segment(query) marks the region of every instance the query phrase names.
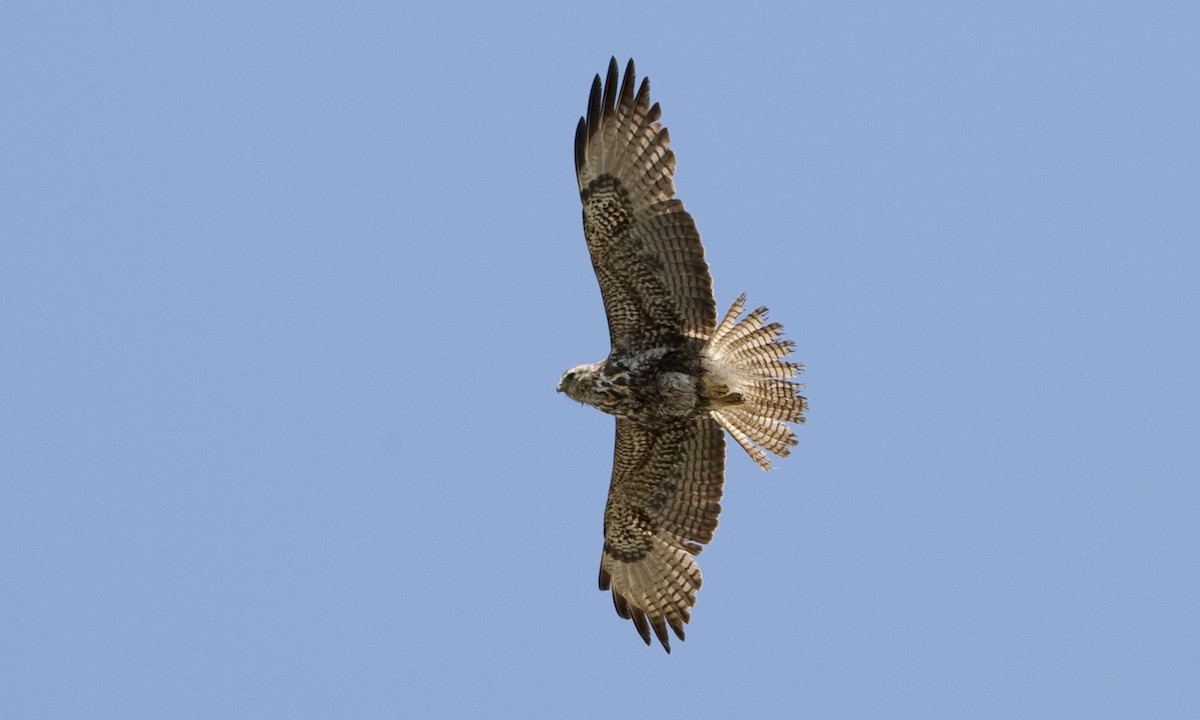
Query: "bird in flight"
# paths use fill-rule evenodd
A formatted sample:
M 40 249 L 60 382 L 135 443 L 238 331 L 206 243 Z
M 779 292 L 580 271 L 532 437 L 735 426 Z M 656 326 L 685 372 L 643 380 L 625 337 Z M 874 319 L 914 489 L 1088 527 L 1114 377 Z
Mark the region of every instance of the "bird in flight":
M 648 80 L 638 85 L 632 59 L 621 82 L 616 58 L 611 59 L 604 83 L 597 74 L 590 92 L 587 115 L 579 120 L 575 143 L 575 163 L 583 210 L 584 234 L 607 314 L 611 349 L 605 360 L 567 370 L 557 390 L 617 418 L 612 478 L 604 518 L 604 542 L 599 577 L 600 590 L 610 590 L 618 616 L 631 620 L 648 646 L 652 632 L 669 654 L 668 626 L 681 641 L 702 579 L 695 557 L 717 528 L 724 478 L 725 430 L 764 471 L 771 466 L 766 452 L 785 457 L 797 441 L 788 423 L 803 423 L 806 406 L 802 385 L 792 380 L 804 367 L 787 359 L 794 344 L 781 338 L 782 326 L 766 322 L 766 307 L 744 314 L 745 295 L 738 298 L 718 323 L 712 281 L 694 220 L 674 194 L 675 160 L 658 103 L 650 104 Z

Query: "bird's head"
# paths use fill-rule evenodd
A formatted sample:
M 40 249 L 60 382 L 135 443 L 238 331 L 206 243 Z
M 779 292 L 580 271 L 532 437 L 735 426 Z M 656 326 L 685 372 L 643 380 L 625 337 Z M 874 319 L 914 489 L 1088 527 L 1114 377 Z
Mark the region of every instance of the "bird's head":
M 557 391 L 564 393 L 576 401 L 587 404 L 592 395 L 596 377 L 599 372 L 601 363 L 576 366 L 565 372 L 557 386 Z

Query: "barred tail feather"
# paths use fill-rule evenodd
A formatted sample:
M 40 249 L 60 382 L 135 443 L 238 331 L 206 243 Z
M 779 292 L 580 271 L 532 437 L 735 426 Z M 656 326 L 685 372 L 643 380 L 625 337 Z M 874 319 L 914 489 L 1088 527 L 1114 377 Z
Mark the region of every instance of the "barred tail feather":
M 712 415 L 761 468 L 768 470 L 771 464 L 765 450 L 781 457 L 788 455 L 797 440 L 788 423 L 803 423 L 807 402 L 799 393 L 805 386 L 790 379 L 804 370 L 802 365 L 784 360 L 792 350 L 794 343 L 781 339 L 782 327 L 779 323 L 765 324 L 767 309 L 761 306 L 739 320 L 745 305 L 745 294 L 737 298 L 706 344 L 704 350 L 705 381 L 712 407 Z

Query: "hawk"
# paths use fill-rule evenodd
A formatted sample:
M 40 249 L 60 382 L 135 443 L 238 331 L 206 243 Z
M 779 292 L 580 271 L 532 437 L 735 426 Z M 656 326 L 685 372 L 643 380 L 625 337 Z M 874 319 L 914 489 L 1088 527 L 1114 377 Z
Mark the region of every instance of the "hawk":
M 717 528 L 724 478 L 725 430 L 764 471 L 771 466 L 766 451 L 785 457 L 797 439 L 787 423 L 803 423 L 806 401 L 793 379 L 803 367 L 786 359 L 793 347 L 777 323 L 766 324 L 766 307 L 742 316 L 746 296 L 739 297 L 718 324 L 709 268 L 694 220 L 674 194 L 675 160 L 658 104 L 650 104 L 648 79 L 637 85 L 634 63 L 630 59 L 621 84 L 616 58 L 611 59 L 605 83 L 597 74 L 590 92 L 587 115 L 578 122 L 575 144 L 575 163 L 583 210 L 584 234 L 605 307 L 612 349 L 605 360 L 566 371 L 557 390 L 617 418 L 612 478 L 604 518 L 604 541 L 599 577 L 600 590 L 610 590 L 618 616 L 631 620 L 648 646 L 651 630 L 669 654 L 668 626 L 681 641 L 702 577 L 694 558 Z

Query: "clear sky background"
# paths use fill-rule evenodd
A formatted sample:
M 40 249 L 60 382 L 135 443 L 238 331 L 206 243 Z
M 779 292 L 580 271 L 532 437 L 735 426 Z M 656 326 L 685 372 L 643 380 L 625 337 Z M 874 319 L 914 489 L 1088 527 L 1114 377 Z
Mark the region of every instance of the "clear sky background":
M 652 9 L 641 3 L 3 3 L 0 18 L 0 710 L 3 718 L 432 717 L 1194 718 L 1200 716 L 1200 471 L 1200 4 L 1181 3 L 841 2 L 697 3 Z M 678 157 L 677 185 L 704 238 L 722 311 L 740 291 L 771 308 L 806 363 L 811 413 L 795 453 L 766 475 L 731 447 L 722 526 L 700 559 L 706 579 L 685 644 L 647 648 L 596 587 L 613 420 L 553 392 L 562 370 L 607 354 L 603 310 L 582 237 L 571 142 L 593 78 L 614 54 L 650 76 Z

